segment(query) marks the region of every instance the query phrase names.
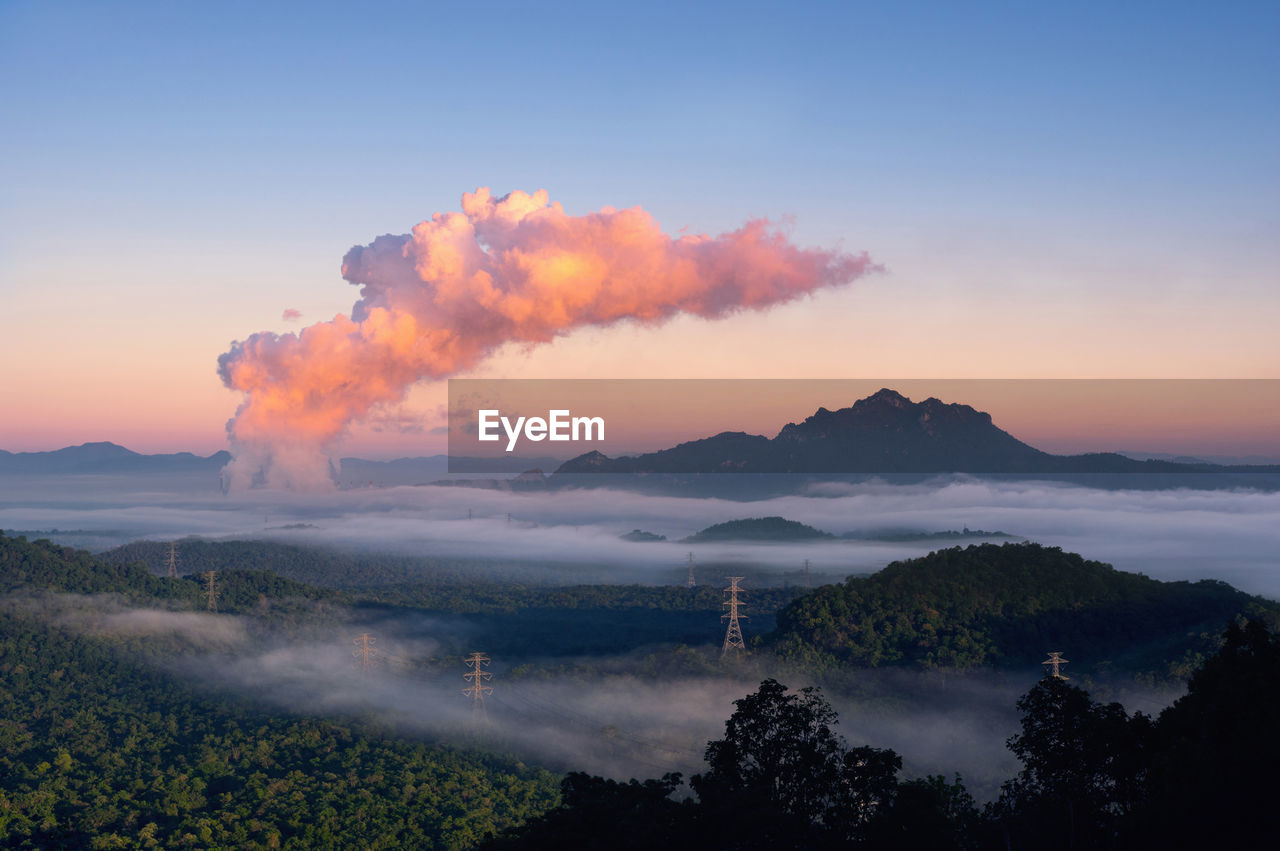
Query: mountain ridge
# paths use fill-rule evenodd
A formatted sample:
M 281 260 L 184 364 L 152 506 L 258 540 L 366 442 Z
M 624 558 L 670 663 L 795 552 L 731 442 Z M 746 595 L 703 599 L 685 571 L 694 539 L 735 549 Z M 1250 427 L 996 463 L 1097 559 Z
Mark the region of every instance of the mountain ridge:
M 991 415 L 964 404 L 943 402 L 934 396 L 917 403 L 888 387 L 835 411 L 821 407 L 803 421 L 786 423 L 773 438 L 731 430 L 650 453 L 611 458 L 595 450 L 565 462 L 556 471 L 557 476 L 587 473 L 699 474 L 728 472 L 810 474 L 843 473 L 998 473 L 1020 474 L 1237 472 L 1242 471 L 1280 472 L 1280 467 L 1249 467 L 1156 460 L 1136 460 L 1112 451 L 1058 456 L 1033 447 L 995 425 Z
M 95 441 L 48 451 L 22 452 L 0 451 L 0 473 L 42 473 L 165 472 L 219 470 L 231 460 L 230 452 L 221 450 L 208 456 L 200 456 L 190 452 L 142 454 L 110 441 Z
M 563 462 L 551 457 L 464 459 L 477 464 L 475 473 L 505 473 L 537 467 L 555 470 L 546 486 L 566 483 L 578 474 L 631 474 L 784 473 L 805 476 L 829 474 L 886 474 L 927 475 L 949 473 L 1071 476 L 1078 474 L 1167 474 L 1280 473 L 1280 464 L 1225 464 L 1186 456 L 1142 459 L 1111 451 L 1058 456 L 1031 446 L 998 427 L 990 414 L 965 404 L 944 402 L 932 396 L 918 403 L 887 387 L 836 411 L 821 406 L 805 419 L 785 424 L 773 438 L 730 430 L 649 453 L 611 457 L 594 450 Z M 204 457 L 192 453 L 142 454 L 105 440 L 45 451 L 15 453 L 0 449 L 0 473 L 68 474 L 150 472 L 220 472 L 232 457 L 225 449 Z M 341 486 L 422 484 L 448 472 L 449 455 L 435 455 L 381 461 L 342 457 L 338 482 Z M 468 484 L 452 479 L 441 483 Z

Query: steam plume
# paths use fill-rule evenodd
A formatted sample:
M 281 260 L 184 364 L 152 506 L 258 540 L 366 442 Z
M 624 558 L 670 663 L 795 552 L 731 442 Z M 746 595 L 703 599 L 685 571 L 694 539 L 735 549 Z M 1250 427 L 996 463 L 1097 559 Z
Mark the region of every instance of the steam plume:
M 542 344 L 582 326 L 604 326 L 627 318 L 655 324 L 683 312 L 714 319 L 744 308 L 762 309 L 829 286 L 842 285 L 876 268 L 866 255 L 796 247 L 766 220 L 754 220 L 720 236 L 688 235 L 672 240 L 640 207 L 570 216 L 542 190 L 531 195 L 520 191 L 495 199 L 486 187 L 462 197 L 462 212 L 438 213 L 406 235 L 382 235 L 366 246 L 352 248 L 343 260 L 342 277 L 363 289 L 351 312 L 286 335 L 263 332 L 237 342 L 218 361 L 224 384 L 246 394 L 228 428 L 234 459 L 223 473 L 230 488 L 246 487 L 259 477 L 272 487 L 330 487 L 329 452 L 350 423 L 365 418 L 376 405 L 398 402 L 415 380 L 443 378 L 472 367 L 504 343 Z

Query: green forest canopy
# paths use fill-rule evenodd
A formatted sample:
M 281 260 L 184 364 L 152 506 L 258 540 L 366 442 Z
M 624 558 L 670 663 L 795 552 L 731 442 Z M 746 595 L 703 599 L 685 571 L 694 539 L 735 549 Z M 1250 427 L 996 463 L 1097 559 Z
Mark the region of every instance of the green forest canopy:
M 738 519 L 712 525 L 684 539 L 684 543 L 698 543 L 718 541 L 786 541 L 811 540 L 833 538 L 830 534 L 800 522 L 789 520 L 779 516 Z
M 289 847 L 470 848 L 485 836 L 543 811 L 557 799 L 554 775 L 505 758 L 396 738 L 356 722 L 281 715 L 234 698 L 214 698 L 157 669 L 147 641 L 107 642 L 52 626 L 38 617 L 39 589 L 79 593 L 115 593 L 133 601 L 190 608 L 198 604 L 199 587 L 193 582 L 152 577 L 140 566 L 103 565 L 83 552 L 0 535 L 0 572 L 6 592 L 21 586 L 29 595 L 0 610 L 0 844 L 7 847 L 148 848 L 204 847 L 265 848 Z
M 359 722 L 279 715 L 240 699 L 214 698 L 156 669 L 146 641 L 106 642 L 51 625 L 36 616 L 41 593 L 117 594 L 134 603 L 191 610 L 203 605 L 197 581 L 157 577 L 139 563 L 106 564 L 82 551 L 0 535 L 0 592 L 18 592 L 0 612 L 0 844 L 16 847 L 471 847 L 488 835 L 546 811 L 557 799 L 552 775 L 508 759 L 392 737 Z M 1218 646 L 1222 624 L 1243 612 L 1276 620 L 1277 605 L 1213 581 L 1163 583 L 1037 544 L 1007 544 L 948 549 L 810 593 L 782 608 L 772 643 L 785 655 L 816 665 L 903 664 L 1035 664 L 1050 646 L 1090 660 L 1174 659 L 1185 665 Z M 493 592 L 477 616 L 515 613 L 562 625 L 586 612 L 697 613 L 718 603 L 718 588 L 580 586 Z M 222 569 L 227 609 L 261 614 L 288 600 L 361 604 L 352 591 L 318 587 L 262 570 L 269 562 L 244 558 L 245 569 Z M 423 596 L 462 607 L 465 584 L 432 586 Z
M 1100 671 L 1110 662 L 1181 678 L 1216 647 L 1223 625 L 1240 615 L 1261 616 L 1275 623 L 1280 612 L 1280 604 L 1241 592 L 1218 580 L 1163 582 L 1035 543 L 1004 543 L 944 549 L 919 558 L 895 562 L 872 575 L 851 577 L 842 584 L 822 586 L 779 610 L 776 631 L 765 641 L 784 657 L 817 667 L 907 665 L 929 668 L 1034 665 L 1050 650 L 1060 650 Z

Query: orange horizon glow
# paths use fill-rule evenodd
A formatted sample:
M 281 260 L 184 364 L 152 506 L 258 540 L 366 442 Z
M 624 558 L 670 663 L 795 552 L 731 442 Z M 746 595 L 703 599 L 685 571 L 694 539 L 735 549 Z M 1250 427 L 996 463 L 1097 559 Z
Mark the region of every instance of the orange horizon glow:
M 495 406 L 514 415 L 544 415 L 549 408 L 565 408 L 577 415 L 603 415 L 609 426 L 604 444 L 568 449 L 570 456 L 593 448 L 608 454 L 651 451 L 730 430 L 772 437 L 787 423 L 801 421 L 822 407 L 837 411 L 884 388 L 895 390 L 916 403 L 933 396 L 948 404 L 963 404 L 991 415 L 995 425 L 1034 447 L 1057 454 L 1126 451 L 1178 454 L 1280 455 L 1280 381 L 1182 380 L 939 380 L 901 379 L 721 380 L 522 380 L 506 381 L 464 380 L 451 382 L 450 404 L 456 411 Z M 453 454 L 488 454 L 491 444 L 481 447 L 459 432 Z M 555 455 L 559 446 L 523 443 L 524 454 Z M 453 426 L 470 422 L 460 415 Z
M 1057 454 L 1109 451 L 1280 457 L 1280 380 L 1254 379 L 1079 380 L 943 379 L 873 379 L 845 380 L 776 380 L 777 391 L 769 399 L 745 400 L 714 412 L 692 405 L 680 425 L 630 415 L 620 434 L 634 440 L 625 451 L 648 451 L 730 430 L 773 436 L 785 423 L 802 420 L 822 405 L 834 411 L 887 386 L 917 402 L 931 396 L 991 413 L 994 424 L 1031 446 Z M 73 404 L 50 405 L 46 410 L 53 414 L 47 423 L 0 422 L 0 449 L 12 452 L 49 451 L 88 442 L 109 441 L 143 453 L 192 452 L 202 456 L 228 449 L 224 411 L 232 394 L 223 389 L 214 403 L 200 404 L 196 395 L 175 407 L 156 406 L 140 424 L 134 411 L 110 407 L 90 419 L 79 416 Z M 401 410 L 397 422 L 378 432 L 368 423 L 357 423 L 337 447 L 336 455 L 382 459 L 446 453 L 446 438 L 430 431 L 444 424 L 443 407 L 421 404 L 438 395 L 443 403 L 444 384 L 418 387 L 413 397 L 419 408 Z

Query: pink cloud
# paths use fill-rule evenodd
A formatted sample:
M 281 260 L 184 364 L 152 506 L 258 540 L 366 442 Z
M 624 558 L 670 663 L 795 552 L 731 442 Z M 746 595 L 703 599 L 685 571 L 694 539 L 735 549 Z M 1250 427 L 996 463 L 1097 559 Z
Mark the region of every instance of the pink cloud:
M 462 197 L 462 212 L 437 213 L 402 236 L 383 236 L 347 252 L 341 274 L 362 291 L 351 312 L 289 334 L 259 333 L 237 342 L 218 360 L 222 382 L 246 395 L 228 428 L 235 457 L 227 472 L 232 487 L 245 486 L 261 473 L 273 486 L 308 487 L 328 484 L 328 452 L 351 422 L 366 419 L 375 406 L 399 401 L 419 379 L 440 379 L 472 367 L 507 342 L 546 343 L 581 326 L 606 326 L 625 319 L 657 324 L 682 313 L 717 319 L 745 309 L 763 309 L 849 282 L 879 268 L 866 255 L 797 247 L 768 220 L 750 220 L 736 230 L 716 236 L 692 234 L 672 238 L 640 207 L 570 216 L 542 190 L 494 198 L 486 187 Z

